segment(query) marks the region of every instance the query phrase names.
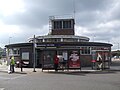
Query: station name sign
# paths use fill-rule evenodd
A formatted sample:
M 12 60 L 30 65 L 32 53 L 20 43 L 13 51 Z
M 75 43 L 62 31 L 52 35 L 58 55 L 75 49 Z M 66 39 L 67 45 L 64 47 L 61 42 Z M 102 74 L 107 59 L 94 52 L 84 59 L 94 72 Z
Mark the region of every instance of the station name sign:
M 39 48 L 56 48 L 58 46 L 54 44 L 37 44 L 36 47 Z
M 49 46 L 47 47 L 51 46 L 52 47 L 56 45 L 54 44 L 38 44 L 37 47 L 46 47 Z

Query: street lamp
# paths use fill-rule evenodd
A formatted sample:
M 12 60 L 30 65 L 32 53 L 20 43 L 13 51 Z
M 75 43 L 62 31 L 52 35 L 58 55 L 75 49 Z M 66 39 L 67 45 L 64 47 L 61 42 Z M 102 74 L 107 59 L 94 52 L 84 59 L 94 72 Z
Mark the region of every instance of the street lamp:
M 35 40 L 36 42 L 35 38 L 35 34 L 34 36 L 33 41 L 33 72 L 36 72 L 35 68 L 36 64 L 35 65 L 36 61 L 35 59 L 36 55 L 35 50 L 36 44 Z
M 9 45 L 10 43 L 10 39 L 13 37 L 9 37 Z
M 114 42 L 114 45 L 115 43 L 118 50 L 119 50 L 119 47 L 120 43 L 118 42 Z
M 94 34 L 93 36 L 93 43 L 94 41 L 94 40 L 96 36 Z
M 7 60 L 7 65 L 9 65 L 8 63 L 9 61 L 9 57 L 10 53 L 9 46 L 6 50 Z M 9 41 L 8 43 L 10 46 L 10 39 L 13 37 L 9 37 Z
M 119 42 L 118 44 L 118 51 L 119 49 Z

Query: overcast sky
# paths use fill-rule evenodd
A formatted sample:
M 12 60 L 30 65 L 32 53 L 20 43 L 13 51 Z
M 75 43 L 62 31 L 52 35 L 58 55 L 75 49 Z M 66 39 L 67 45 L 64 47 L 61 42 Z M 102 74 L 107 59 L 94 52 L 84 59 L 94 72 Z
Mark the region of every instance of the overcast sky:
M 0 0 L 0 47 L 4 47 L 6 44 L 13 43 L 26 42 L 28 38 L 33 36 L 34 35 L 47 35 L 49 31 L 49 26 L 48 28 L 49 20 L 49 16 L 59 16 L 74 15 L 74 8 L 75 10 L 75 17 L 76 23 L 75 30 L 75 34 L 81 36 L 86 36 L 90 38 L 90 41 L 111 43 L 115 46 L 112 47 L 113 50 L 120 48 L 119 46 L 120 40 L 120 0 Z

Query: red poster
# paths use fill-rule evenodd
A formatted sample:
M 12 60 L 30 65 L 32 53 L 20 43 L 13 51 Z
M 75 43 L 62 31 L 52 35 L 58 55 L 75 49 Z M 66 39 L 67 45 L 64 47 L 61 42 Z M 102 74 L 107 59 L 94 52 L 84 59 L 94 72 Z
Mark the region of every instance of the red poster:
M 69 68 L 80 68 L 80 62 L 79 55 L 78 51 L 74 51 L 70 54 L 69 59 Z

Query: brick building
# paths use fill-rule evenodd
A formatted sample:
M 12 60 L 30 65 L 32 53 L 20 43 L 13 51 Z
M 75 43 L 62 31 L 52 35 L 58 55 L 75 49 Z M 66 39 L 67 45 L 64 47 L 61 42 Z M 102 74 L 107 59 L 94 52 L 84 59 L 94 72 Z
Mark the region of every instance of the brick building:
M 48 35 L 42 36 L 36 36 L 32 38 L 29 38 L 29 39 L 27 43 L 19 43 L 7 45 L 5 46 L 8 50 L 9 52 L 6 54 L 9 56 L 14 55 L 16 62 L 21 60 L 24 61 L 24 64 L 29 67 L 33 67 L 34 61 L 34 55 L 35 57 L 35 66 L 37 67 L 41 67 L 44 69 L 50 69 L 54 68 L 54 56 L 56 55 L 58 56 L 60 61 L 58 62 L 62 62 L 64 59 L 67 63 L 67 68 L 78 68 L 90 66 L 92 65 L 92 61 L 100 59 L 103 61 L 103 67 L 105 68 L 109 68 L 111 59 L 111 47 L 112 45 L 108 43 L 94 42 L 89 42 L 89 38 L 88 37 L 80 36 L 76 36 L 75 33 L 74 27 L 75 23 L 74 18 L 62 19 L 54 18 L 50 18 L 49 27 L 50 31 Z M 35 48 L 35 52 L 34 50 Z

